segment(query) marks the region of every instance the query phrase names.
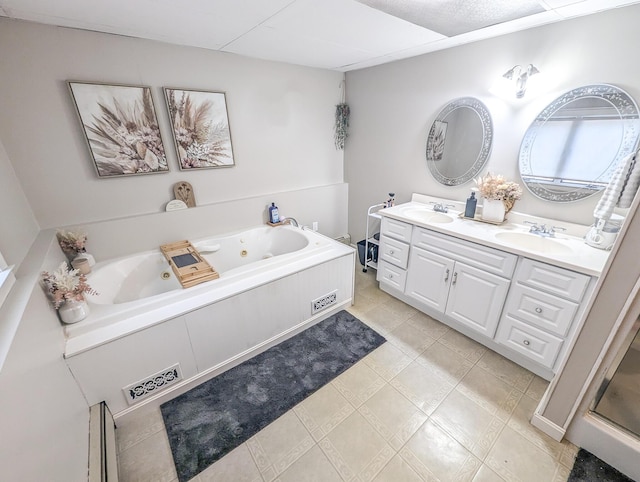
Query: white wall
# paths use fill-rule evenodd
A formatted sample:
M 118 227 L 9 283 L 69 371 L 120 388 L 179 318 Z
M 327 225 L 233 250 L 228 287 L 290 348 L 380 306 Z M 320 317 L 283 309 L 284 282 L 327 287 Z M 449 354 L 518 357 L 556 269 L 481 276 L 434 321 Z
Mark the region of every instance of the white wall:
M 8 265 L 19 265 L 22 261 L 38 232 L 39 228 L 23 191 L 1 141 L 0 142 L 0 214 L 0 251 Z
M 343 181 L 342 151 L 337 151 L 333 144 L 334 105 L 340 101 L 342 73 L 245 58 L 236 55 L 91 32 L 46 26 L 0 18 L 0 43 L 2 50 L 2 68 L 0 72 L 0 136 L 41 229 L 158 212 L 172 197 L 172 184 L 184 180 L 193 184 L 198 205 L 338 183 Z M 96 175 L 67 86 L 67 79 L 151 86 L 171 172 L 114 179 L 99 179 Z M 226 92 L 231 132 L 236 163 L 236 167 L 188 172 L 179 171 L 161 89 L 162 86 Z
M 619 86 L 640 103 L 640 63 L 636 62 L 628 48 L 640 42 L 640 30 L 636 27 L 640 14 L 640 6 L 636 5 L 499 37 L 347 74 L 347 100 L 351 109 L 350 133 L 345 150 L 345 179 L 349 184 L 349 231 L 355 240 L 363 237 L 367 206 L 386 200 L 388 191 L 394 191 L 398 202 L 407 201 L 413 191 L 459 200 L 467 198 L 473 182 L 457 187 L 448 187 L 438 184 L 428 171 L 425 160 L 425 147 L 429 129 L 438 112 L 451 100 L 466 96 L 477 97 L 488 107 L 493 119 L 494 135 L 492 152 L 486 169 L 520 182 L 517 165 L 521 139 L 532 120 L 549 102 L 568 90 L 592 83 L 609 83 Z M 526 213 L 586 224 L 592 223 L 592 211 L 599 196 L 569 204 L 550 203 L 525 192 L 523 199 L 517 202 L 515 209 Z M 538 95 L 531 89 L 522 100 L 504 100 L 489 91 L 513 65 L 533 63 L 540 69 Z

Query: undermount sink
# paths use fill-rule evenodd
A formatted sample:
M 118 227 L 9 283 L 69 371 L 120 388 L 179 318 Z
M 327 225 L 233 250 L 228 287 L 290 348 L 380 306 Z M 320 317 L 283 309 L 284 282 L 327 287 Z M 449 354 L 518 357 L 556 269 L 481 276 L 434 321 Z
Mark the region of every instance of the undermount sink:
M 449 215 L 443 213 L 437 212 L 432 211 L 425 208 L 410 208 L 403 211 L 402 210 L 402 214 L 407 217 L 418 221 L 430 223 L 449 223 L 453 221 L 453 217 Z
M 569 254 L 574 251 L 562 241 L 547 237 L 543 237 L 538 235 L 520 232 L 501 232 L 494 235 L 497 239 L 505 243 L 527 250 L 551 254 Z

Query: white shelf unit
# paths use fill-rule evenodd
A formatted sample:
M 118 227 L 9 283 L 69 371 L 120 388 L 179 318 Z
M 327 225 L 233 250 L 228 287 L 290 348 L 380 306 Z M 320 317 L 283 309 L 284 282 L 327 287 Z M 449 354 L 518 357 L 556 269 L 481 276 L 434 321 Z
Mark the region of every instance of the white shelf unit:
M 369 207 L 367 212 L 366 229 L 364 257 L 365 263 L 363 268 L 363 272 L 367 272 L 367 268 L 371 267 L 377 270 L 378 266 L 378 263 L 372 259 L 370 261 L 368 254 L 370 245 L 374 245 L 379 246 L 379 240 L 375 239 L 376 229 L 379 231 L 381 216 L 378 211 L 386 207 L 386 203 L 380 203 Z

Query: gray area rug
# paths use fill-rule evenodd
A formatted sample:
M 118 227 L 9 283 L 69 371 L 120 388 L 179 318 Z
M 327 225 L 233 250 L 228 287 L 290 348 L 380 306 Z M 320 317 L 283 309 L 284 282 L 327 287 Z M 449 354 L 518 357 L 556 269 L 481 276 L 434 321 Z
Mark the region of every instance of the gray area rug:
M 594 455 L 584 449 L 580 448 L 568 480 L 568 482 L 592 482 L 596 481 L 619 482 L 634 482 L 629 478 Z
M 293 337 L 162 405 L 161 410 L 180 482 L 186 482 L 245 441 L 383 343 L 385 339 L 346 311 L 341 311 Z

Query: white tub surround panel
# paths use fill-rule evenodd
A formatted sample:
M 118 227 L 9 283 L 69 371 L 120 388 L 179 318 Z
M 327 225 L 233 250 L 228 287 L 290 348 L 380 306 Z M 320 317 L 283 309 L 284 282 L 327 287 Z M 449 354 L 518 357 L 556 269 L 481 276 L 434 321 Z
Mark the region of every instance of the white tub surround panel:
M 593 292 L 597 278 L 605 263 L 609 253 L 588 246 L 575 235 L 585 231 L 586 227 L 510 213 L 510 221 L 498 226 L 460 218 L 458 208 L 462 209 L 462 204 L 445 200 L 446 204 L 454 203 L 455 209 L 447 213 L 434 213 L 432 202 L 444 201 L 415 193 L 411 202 L 382 210 L 378 279 L 381 289 L 430 315 L 545 378 L 550 379 L 557 370 L 579 328 L 586 304 L 582 302 Z M 551 239 L 528 233 L 529 226 L 522 224 L 525 219 L 566 229 Z

